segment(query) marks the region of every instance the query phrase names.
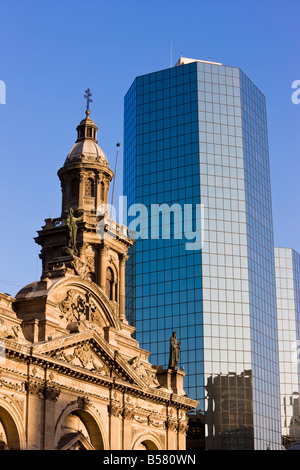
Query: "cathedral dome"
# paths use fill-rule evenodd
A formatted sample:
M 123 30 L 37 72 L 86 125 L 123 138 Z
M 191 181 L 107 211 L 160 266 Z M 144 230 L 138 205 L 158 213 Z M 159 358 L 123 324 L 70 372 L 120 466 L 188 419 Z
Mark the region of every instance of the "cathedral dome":
M 97 135 L 98 128 L 90 117 L 89 102 L 91 102 L 90 95 L 91 97 L 90 90 L 88 89 L 85 96 L 88 100 L 86 112 L 86 116 L 80 123 L 77 127 L 77 139 L 75 144 L 72 148 L 67 157 L 64 165 L 84 160 L 88 160 L 97 162 L 103 165 L 108 166 L 108 161 L 106 156 L 102 149 L 98 146 Z
M 106 155 L 96 142 L 95 140 L 91 139 L 85 139 L 76 142 L 69 153 L 66 160 L 66 164 L 74 162 L 83 159 L 94 160 L 103 164 L 107 165 L 108 163 Z

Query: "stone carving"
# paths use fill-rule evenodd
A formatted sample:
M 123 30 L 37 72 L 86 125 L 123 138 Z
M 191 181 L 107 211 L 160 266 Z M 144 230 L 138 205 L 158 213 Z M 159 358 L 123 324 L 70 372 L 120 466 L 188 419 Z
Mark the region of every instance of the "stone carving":
M 170 348 L 169 365 L 169 369 L 173 369 L 178 370 L 179 354 L 181 346 L 181 344 L 177 339 L 177 332 L 173 332 L 173 333 L 170 340 Z
M 121 402 L 122 398 L 122 394 L 115 391 L 113 393 L 113 399 L 118 402 Z
M 83 410 L 87 409 L 88 406 L 90 406 L 90 401 L 88 397 L 79 396 L 77 400 L 78 405 L 79 409 Z
M 148 422 L 148 418 L 143 416 L 134 415 L 134 420 L 139 423 L 142 424 L 147 424 Z
M 99 217 L 96 215 L 89 216 L 85 214 L 84 217 L 84 221 L 91 225 L 96 226 L 97 226 L 97 225 L 99 221 Z
M 29 392 L 29 394 L 38 396 L 39 398 L 43 398 L 44 386 L 43 384 L 36 382 L 31 381 L 27 381 L 26 383 L 25 381 L 25 390 Z
M 76 274 L 85 278 L 90 278 L 90 274 L 94 267 L 94 262 L 93 258 L 89 258 L 89 259 L 85 261 L 77 256 L 73 256 L 73 260 L 72 260 L 71 264 L 73 267 Z
M 0 318 L 0 338 L 4 339 L 5 338 L 10 338 L 14 339 L 18 337 L 19 332 L 20 328 L 19 325 L 8 326 L 3 318 Z
M 181 434 L 186 435 L 188 430 L 188 426 L 186 422 L 180 422 L 178 426 L 178 432 Z
M 88 262 L 81 259 L 81 258 L 74 256 L 71 264 L 73 267 L 75 271 L 75 273 L 81 276 L 86 278 L 88 277 L 91 270 L 91 266 Z
M 73 302 L 74 291 L 70 290 L 67 293 L 66 297 L 59 303 L 59 308 L 62 313 L 62 315 L 60 315 L 60 319 L 61 318 L 65 317 L 68 322 L 73 316 L 72 306 Z
M 3 318 L 0 318 L 0 338 L 5 338 L 9 336 L 9 330 Z
M 154 420 L 150 415 L 148 418 L 148 424 L 158 428 L 162 428 L 162 430 L 165 426 L 165 422 L 163 421 L 158 421 Z
M 122 407 L 116 404 L 113 403 L 108 406 L 108 410 L 110 415 L 119 418 L 122 414 Z
M 105 365 L 101 363 L 101 365 L 96 363 L 96 357 L 91 348 L 90 343 L 83 343 L 74 348 L 74 350 L 69 353 L 64 350 L 59 350 L 55 352 L 54 357 L 59 358 L 66 361 L 66 362 L 75 364 L 76 358 L 80 363 L 82 367 L 98 373 L 105 376 L 109 376 L 109 368 Z
M 57 401 L 59 396 L 61 392 L 60 389 L 54 386 L 45 386 L 43 393 L 45 399 L 47 399 L 53 401 Z
M 130 421 L 134 419 L 134 411 L 133 409 L 125 408 L 124 408 L 123 412 L 123 416 L 125 420 L 129 420 Z
M 91 299 L 91 295 L 87 292 L 84 297 L 74 291 L 68 290 L 66 298 L 59 303 L 59 308 L 62 313 L 61 318 L 65 317 L 67 321 L 73 322 L 82 320 L 83 318 L 89 321 L 96 318 L 95 313 L 97 311 L 97 307 Z
M 4 387 L 15 391 L 24 391 L 24 384 L 22 383 L 14 383 L 7 381 L 3 378 L 1 372 L 0 375 L 0 387 Z
M 39 398 L 43 398 L 55 401 L 57 401 L 58 398 L 60 394 L 60 389 L 57 387 L 53 386 L 49 386 L 39 382 L 33 381 L 29 381 L 25 382 L 25 390 L 29 392 L 30 394 L 38 396 Z
M 148 383 L 149 387 L 154 386 L 160 387 L 160 385 L 157 378 L 156 373 L 156 372 L 152 370 L 146 369 L 148 376 Z
M 177 421 L 169 419 L 166 422 L 166 428 L 170 431 L 174 432 L 177 431 L 178 427 L 178 425 Z
M 88 368 L 87 367 L 90 362 L 92 366 L 91 370 L 92 370 L 104 375 L 109 375 L 109 370 L 106 366 L 102 365 L 100 366 L 95 363 L 95 356 L 91 349 L 90 344 L 86 343 L 75 348 L 74 353 L 74 357 L 78 358 L 84 368 Z
M 130 360 L 129 363 L 131 366 L 139 376 L 140 377 L 144 380 L 149 387 L 152 386 L 159 386 L 159 383 L 156 377 L 156 372 L 152 370 L 147 369 L 141 361 L 141 355 L 139 355 Z
M 71 363 L 74 357 L 74 354 L 68 354 L 63 350 L 58 350 L 52 355 L 55 357 L 63 360 L 69 363 Z
M 12 325 L 11 330 L 16 338 L 18 337 L 20 329 L 20 326 L 18 325 L 14 326 L 13 327 Z

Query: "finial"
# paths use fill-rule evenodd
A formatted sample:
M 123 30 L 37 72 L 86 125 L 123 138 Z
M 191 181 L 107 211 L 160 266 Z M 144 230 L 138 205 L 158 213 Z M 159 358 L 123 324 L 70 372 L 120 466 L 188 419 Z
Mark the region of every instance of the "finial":
M 94 101 L 91 98 L 92 94 L 90 92 L 90 88 L 88 88 L 85 92 L 84 99 L 85 97 L 87 101 L 86 114 L 88 117 L 90 113 L 90 103 Z

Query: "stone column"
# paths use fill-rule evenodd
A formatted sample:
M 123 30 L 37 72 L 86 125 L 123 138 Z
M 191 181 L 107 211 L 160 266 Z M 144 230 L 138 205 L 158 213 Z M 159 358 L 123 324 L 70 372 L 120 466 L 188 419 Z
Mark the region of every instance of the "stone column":
M 131 432 L 132 423 L 131 425 L 134 415 L 134 410 L 125 405 L 123 412 L 123 449 L 126 450 L 131 450 L 132 439 Z
M 60 394 L 60 389 L 53 384 L 46 384 L 44 391 L 44 401 L 45 399 L 44 408 L 44 447 L 43 445 L 44 450 L 54 450 L 55 426 L 56 422 L 55 409 L 55 404 Z
M 27 421 L 26 425 L 27 437 L 27 450 L 42 450 L 43 429 L 42 428 L 43 422 L 41 418 L 43 410 L 43 395 L 44 385 L 40 382 L 29 379 L 25 385 L 27 393 Z
M 177 419 L 173 419 L 169 417 L 168 418 L 166 422 L 167 436 L 167 450 L 177 450 L 177 438 L 178 424 Z
M 79 176 L 79 194 L 78 199 L 79 197 L 78 204 L 78 210 L 81 211 L 84 209 L 84 177 L 83 173 L 80 173 Z
M 186 421 L 179 421 L 178 426 L 178 443 L 177 450 L 185 450 L 186 448 L 186 434 L 188 430 L 188 425 Z
M 119 403 L 115 403 L 111 402 L 109 406 L 109 434 L 110 450 L 121 450 L 121 427 L 122 407 Z
M 104 181 L 104 201 L 107 206 L 108 203 L 108 197 L 109 185 L 109 181 L 110 180 L 106 179 Z
M 101 288 L 105 293 L 106 289 L 106 276 L 107 260 L 107 256 L 108 250 L 107 246 L 103 243 L 101 248 L 100 249 L 100 264 L 99 268 L 100 276 L 100 286 Z
M 101 199 L 100 189 L 101 187 L 100 172 L 97 172 L 96 176 L 95 177 L 96 184 L 95 193 L 95 210 L 97 211 L 98 206 L 100 205 Z

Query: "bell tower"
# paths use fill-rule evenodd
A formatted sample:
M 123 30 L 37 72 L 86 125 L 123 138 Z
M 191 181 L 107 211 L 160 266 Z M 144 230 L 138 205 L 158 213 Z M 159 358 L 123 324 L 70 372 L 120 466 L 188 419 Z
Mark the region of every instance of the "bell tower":
M 106 155 L 98 145 L 97 136 L 98 127 L 90 117 L 90 110 L 91 94 L 88 88 L 85 97 L 87 101 L 86 116 L 77 127 L 77 138 L 58 174 L 61 183 L 62 195 L 62 204 L 61 217 L 54 219 L 46 219 L 45 224 L 39 232 L 35 240 L 41 246 L 42 272 L 42 279 L 67 276 L 75 274 L 89 279 L 98 285 L 109 299 L 121 320 L 125 322 L 125 267 L 128 249 L 134 242 L 127 236 L 127 228 L 119 225 L 110 219 L 107 209 L 109 187 L 114 175 L 110 168 Z
M 87 102 L 86 116 L 77 127 L 77 140 L 68 155 L 64 165 L 58 172 L 61 183 L 62 193 L 62 217 L 66 216 L 67 212 L 71 208 L 79 214 L 95 214 L 100 204 L 108 204 L 108 192 L 110 183 L 113 177 L 113 173 L 109 166 L 107 159 L 102 149 L 98 146 L 97 135 L 98 128 L 90 117 L 89 103 L 91 94 L 89 88 L 86 92 Z

